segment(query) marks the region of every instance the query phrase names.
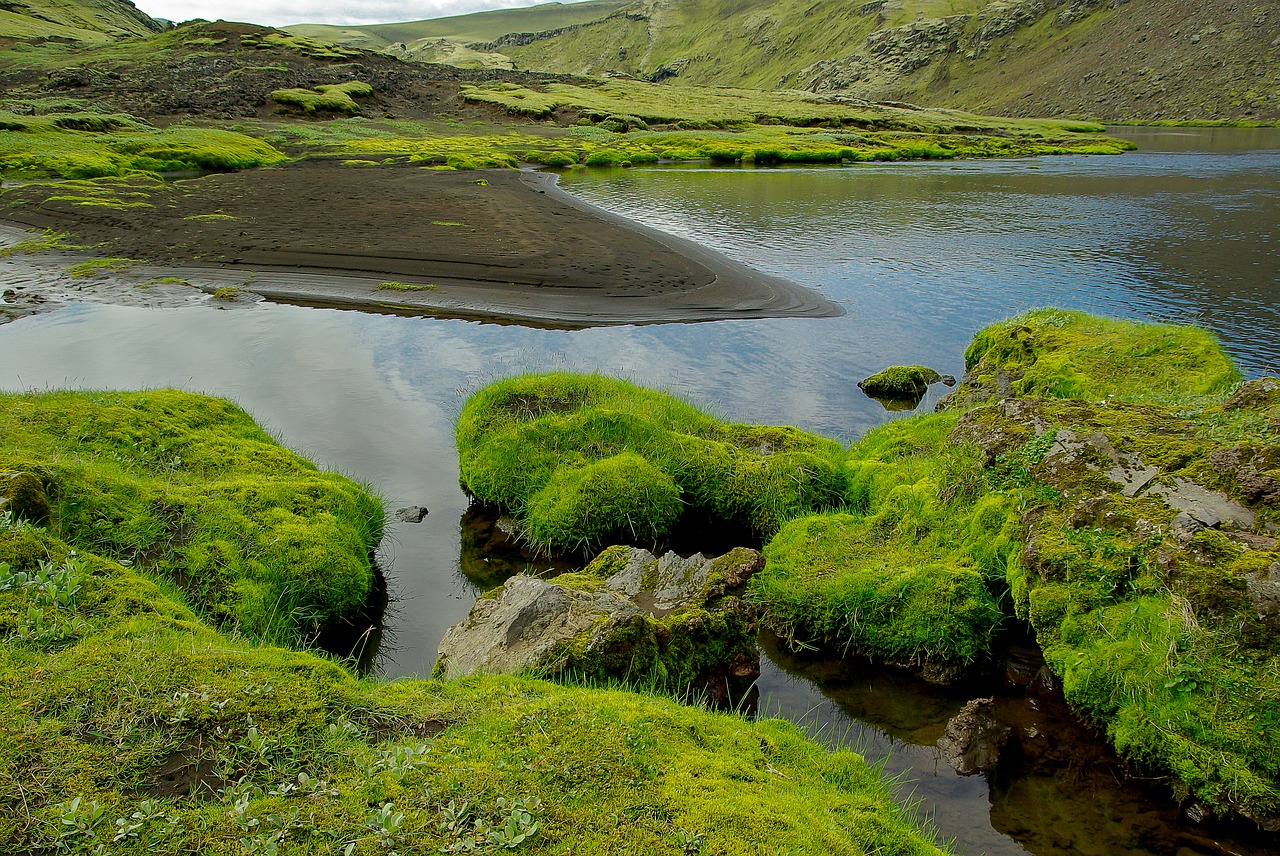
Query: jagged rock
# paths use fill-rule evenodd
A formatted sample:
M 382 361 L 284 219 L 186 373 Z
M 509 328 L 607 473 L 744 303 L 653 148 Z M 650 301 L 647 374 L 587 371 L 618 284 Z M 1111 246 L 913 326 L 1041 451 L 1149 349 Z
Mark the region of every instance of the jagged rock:
M 39 477 L 29 472 L 11 472 L 0 474 L 0 512 L 11 512 L 15 518 L 39 525 L 47 525 L 51 516 L 51 510 L 44 484 Z
M 959 713 L 948 722 L 945 734 L 937 744 L 947 762 L 961 775 L 972 775 L 994 767 L 998 761 L 1000 752 L 1010 737 L 1011 729 L 998 719 L 994 698 L 973 699 L 966 703 Z
M 725 679 L 751 679 L 759 673 L 752 617 L 744 602 L 734 595 L 764 563 L 762 555 L 743 547 L 711 560 L 699 554 L 686 558 L 670 552 L 659 558 L 638 547 L 610 547 L 581 572 L 552 580 L 520 575 L 510 578 L 499 590 L 479 598 L 466 619 L 450 628 L 440 643 L 436 672 L 449 678 L 478 672 L 565 671 L 596 677 L 650 680 L 679 687 L 699 686 L 723 694 Z

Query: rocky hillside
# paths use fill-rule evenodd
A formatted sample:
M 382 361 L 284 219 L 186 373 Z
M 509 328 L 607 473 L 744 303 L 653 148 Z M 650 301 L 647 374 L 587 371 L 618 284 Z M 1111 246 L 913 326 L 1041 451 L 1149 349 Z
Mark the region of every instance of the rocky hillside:
M 19 42 L 66 40 L 77 42 L 105 42 L 119 37 L 145 35 L 160 31 L 164 26 L 136 8 L 130 0 L 0 0 L 0 49 L 7 49 Z
M 625 74 L 648 80 L 834 92 L 875 100 L 902 100 L 1008 115 L 1077 115 L 1112 120 L 1189 119 L 1280 120 L 1280 9 L 1273 3 L 1246 3 L 1235 0 L 866 0 L 638 0 L 587 21 L 565 25 L 528 10 L 516 31 L 467 44 L 466 60 L 548 71 L 578 74 Z M 438 44 L 417 53 L 419 58 L 450 61 Z M 468 31 L 463 18 L 450 19 L 457 34 Z

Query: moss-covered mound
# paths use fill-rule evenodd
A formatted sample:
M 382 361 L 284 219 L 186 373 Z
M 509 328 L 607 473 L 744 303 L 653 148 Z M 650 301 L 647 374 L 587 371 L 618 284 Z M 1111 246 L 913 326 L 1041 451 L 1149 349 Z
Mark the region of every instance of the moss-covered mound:
M 34 458 L 44 445 L 56 511 L 47 529 L 0 516 L 0 805 L 0 839 L 4 853 L 282 853 L 495 852 L 518 848 L 522 853 L 939 853 L 899 813 L 868 766 L 852 752 L 824 752 L 783 721 L 752 722 L 629 693 L 571 688 L 511 677 L 376 684 L 357 680 L 331 661 L 217 631 L 177 600 L 174 585 L 153 575 L 145 555 L 129 553 L 105 531 L 146 516 L 146 499 L 162 480 L 185 502 L 188 478 L 208 476 L 210 501 L 239 509 L 210 537 L 196 520 L 184 535 L 192 549 L 210 539 L 248 545 L 276 511 L 255 505 L 255 493 L 226 484 L 225 467 L 248 469 L 259 493 L 312 499 L 292 486 L 315 475 L 311 466 L 272 445 L 230 404 L 178 393 L 6 397 L 0 412 L 0 434 Z M 340 566 L 363 562 L 368 546 L 349 541 L 337 516 L 321 514 L 305 539 Z M 109 508 L 133 514 L 109 519 L 82 509 Z M 79 445 L 78 457 L 60 456 L 58 442 Z M 62 418 L 60 438 L 47 433 Z M 356 508 L 376 506 L 367 495 Z
M 176 126 L 160 129 L 123 114 L 76 113 L 32 116 L 17 116 L 0 110 L 0 174 L 12 177 L 37 178 L 50 176 L 79 179 L 107 176 L 120 176 L 139 171 L 235 170 L 283 162 L 288 157 L 266 142 L 232 131 L 213 128 Z
M 792 428 L 725 423 L 670 395 L 602 376 L 555 373 L 509 378 L 482 388 L 466 403 L 457 427 L 461 485 L 476 499 L 511 510 L 528 540 L 547 551 L 587 550 L 618 542 L 648 544 L 662 541 L 680 520 L 703 518 L 770 535 L 786 520 L 836 506 L 842 501 L 845 478 L 839 462 L 843 452 L 839 444 Z
M 60 393 L 1 396 L 0 472 L 25 472 L 42 478 L 51 504 L 51 525 L 76 547 L 136 567 L 178 585 L 193 606 L 214 623 L 259 637 L 293 641 L 310 634 L 319 624 L 358 608 L 368 597 L 373 577 L 369 556 L 381 536 L 383 513 L 380 503 L 358 485 L 337 474 L 323 472 L 271 440 L 247 415 L 226 401 L 172 390 L 136 393 Z
M 330 112 L 342 113 L 350 115 L 360 113 L 360 106 L 354 99 L 358 97 L 365 97 L 373 93 L 373 86 L 360 81 L 350 81 L 340 84 L 319 85 L 313 89 L 296 88 L 276 90 L 271 93 L 271 99 L 281 105 L 293 105 L 302 109 L 305 113 Z
M 1134 322 L 1093 316 L 1080 312 L 1048 308 L 1033 311 L 979 330 L 965 352 L 966 373 L 959 388 L 946 399 L 950 407 L 965 407 L 995 398 L 1018 397 L 1078 398 L 1097 401 L 1114 397 L 1155 402 L 1190 399 L 1200 395 L 1219 393 L 1241 378 L 1238 371 L 1210 332 L 1190 326 Z

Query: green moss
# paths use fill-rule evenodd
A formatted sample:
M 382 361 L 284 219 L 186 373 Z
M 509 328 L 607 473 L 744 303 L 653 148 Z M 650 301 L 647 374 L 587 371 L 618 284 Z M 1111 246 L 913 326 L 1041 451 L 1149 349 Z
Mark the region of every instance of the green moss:
M 620 540 L 650 544 L 665 538 L 682 513 L 681 491 L 670 475 L 639 455 L 624 452 L 576 468 L 559 470 L 530 498 L 524 520 L 530 540 L 550 551 L 573 552 L 589 550 Z
M 372 580 L 368 556 L 381 530 L 381 508 L 365 491 L 340 476 L 317 472 L 311 465 L 274 444 L 244 414 L 221 401 L 173 391 L 113 395 L 67 394 L 4 397 L 3 401 L 15 445 L 0 458 L 38 462 L 56 474 L 55 526 L 75 546 L 118 560 L 136 563 L 181 585 L 201 612 L 224 626 L 260 636 L 296 639 L 310 631 L 316 622 L 346 613 L 364 601 Z
M 226 302 L 231 302 L 237 299 L 243 291 L 235 286 L 225 286 L 217 289 L 212 293 L 212 297 L 216 300 Z
M 1055 309 L 1041 309 L 990 326 L 978 332 L 964 354 L 966 367 L 978 383 L 994 387 L 997 370 L 1008 376 L 1017 395 L 1096 400 L 1111 398 L 1172 403 L 1222 392 L 1241 377 L 1212 334 L 1195 327 L 1122 321 Z
M 941 376 L 935 370 L 922 366 L 892 366 L 859 382 L 857 386 L 870 396 L 878 398 L 899 399 L 919 399 L 927 390 L 928 386 L 941 380 Z
M 124 258 L 101 258 L 78 263 L 67 268 L 65 273 L 76 278 L 85 278 L 106 276 L 110 274 L 122 272 L 138 264 L 135 260 Z
M 406 292 L 425 291 L 432 291 L 437 290 L 438 286 L 431 284 L 420 285 L 414 284 L 408 284 L 397 281 L 383 281 L 377 286 L 377 290 L 386 290 Z
M 840 504 L 845 479 L 837 463 L 842 451 L 837 443 L 795 430 L 723 423 L 672 396 L 604 377 L 561 373 L 510 378 L 482 388 L 470 398 L 459 419 L 457 432 L 461 483 L 474 497 L 509 508 L 529 533 L 534 519 L 533 508 L 565 525 L 537 529 L 545 536 L 556 533 L 553 541 L 537 539 L 543 549 L 573 549 L 583 545 L 602 546 L 601 538 L 625 533 L 642 542 L 660 538 L 676 522 L 674 514 L 709 514 L 726 524 L 771 534 L 783 520 Z M 600 526 L 590 521 L 578 499 L 588 487 L 582 473 L 611 473 L 625 461 L 625 469 L 641 479 L 632 486 L 618 483 L 617 512 Z M 653 519 L 633 517 L 647 508 L 652 509 Z M 625 456 L 602 469 L 601 462 Z
M 25 130 L 0 130 L 0 170 L 9 175 L 28 177 L 60 176 L 68 178 L 90 178 L 102 176 L 122 176 L 135 171 L 233 170 L 277 163 L 287 159 L 282 153 L 265 143 L 242 134 L 218 129 L 175 126 L 163 129 L 151 128 L 129 117 L 82 114 L 76 116 L 46 116 L 24 117 Z M 95 125 L 94 131 L 74 129 L 87 124 Z
M 283 89 L 273 91 L 270 96 L 273 101 L 283 105 L 292 105 L 302 108 L 305 113 L 330 112 L 353 114 L 360 112 L 360 106 L 354 99 L 358 97 L 365 97 L 373 93 L 373 86 L 360 81 L 350 81 L 342 84 L 320 85 L 311 90 L 303 89 Z
M 293 568 L 298 556 L 272 555 L 285 509 L 314 526 L 306 537 L 329 565 L 362 564 L 382 514 L 368 493 L 283 451 L 227 402 L 172 391 L 4 396 L 0 427 L 19 447 L 2 453 L 48 460 L 59 491 L 50 529 L 4 521 L 0 528 L 0 718 L 21 740 L 0 741 L 0 799 L 23 809 L 0 814 L 0 835 L 15 852 L 106 850 L 128 856 L 163 850 L 222 853 L 266 850 L 281 843 L 300 852 L 397 848 L 437 852 L 508 821 L 517 798 L 538 826 L 519 848 L 527 853 L 597 852 L 670 853 L 683 833 L 700 837 L 712 852 L 763 854 L 783 852 L 934 854 L 939 852 L 905 820 L 869 767 L 851 751 L 825 752 L 783 721 L 752 722 L 633 693 L 568 687 L 523 678 L 482 676 L 453 681 L 360 682 L 329 660 L 264 644 L 242 623 L 234 636 L 216 631 L 180 600 L 208 603 L 166 581 L 163 561 L 120 546 L 120 523 L 105 510 L 145 515 L 147 499 L 158 496 L 177 527 L 168 531 L 191 550 L 217 542 L 242 544 L 254 559 Z M 321 579 L 296 579 L 305 592 L 329 600 L 335 591 Z M 353 501 L 327 508 L 335 492 Z M 271 494 L 278 503 L 259 503 L 254 494 Z M 348 537 L 353 521 L 366 535 Z

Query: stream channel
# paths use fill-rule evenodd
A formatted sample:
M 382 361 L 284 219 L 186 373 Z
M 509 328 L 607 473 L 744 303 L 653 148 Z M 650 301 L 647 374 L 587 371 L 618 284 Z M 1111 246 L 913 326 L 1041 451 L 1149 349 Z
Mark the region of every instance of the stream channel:
M 393 595 L 375 671 L 387 678 L 428 674 L 443 630 L 465 616 L 479 590 L 518 569 L 548 570 L 492 542 L 492 521 L 472 513 L 458 486 L 452 426 L 469 391 L 514 371 L 564 369 L 598 371 L 669 389 L 735 421 L 792 425 L 847 441 L 898 415 L 862 395 L 855 382 L 891 364 L 920 363 L 959 377 L 971 334 L 988 323 L 1033 307 L 1054 305 L 1116 316 L 1200 324 L 1214 329 L 1248 378 L 1280 374 L 1280 129 L 1118 129 L 1141 147 L 1126 155 L 755 170 L 678 166 L 569 172 L 561 186 L 592 203 L 712 247 L 746 264 L 817 288 L 848 309 L 842 318 L 738 321 L 564 330 L 268 304 L 151 309 L 81 303 L 0 326 L 0 387 L 5 389 L 178 387 L 232 398 L 292 449 L 375 487 L 391 510 L 416 503 L 431 510 L 418 525 L 390 521 L 380 557 Z M 758 707 L 800 723 L 822 742 L 855 746 L 883 766 L 961 854 L 1280 854 L 1276 842 L 1188 818 L 1158 784 L 1128 781 L 1098 735 L 1072 721 L 1051 686 L 1002 683 L 942 690 L 871 666 L 796 655 L 766 637 Z M 989 774 L 960 778 L 933 748 L 948 721 L 969 698 L 989 695 L 1019 736 L 1018 749 Z M 1033 647 L 1014 646 L 1007 671 L 1028 680 L 1037 667 Z M 929 409 L 941 390 L 934 390 L 919 407 Z

